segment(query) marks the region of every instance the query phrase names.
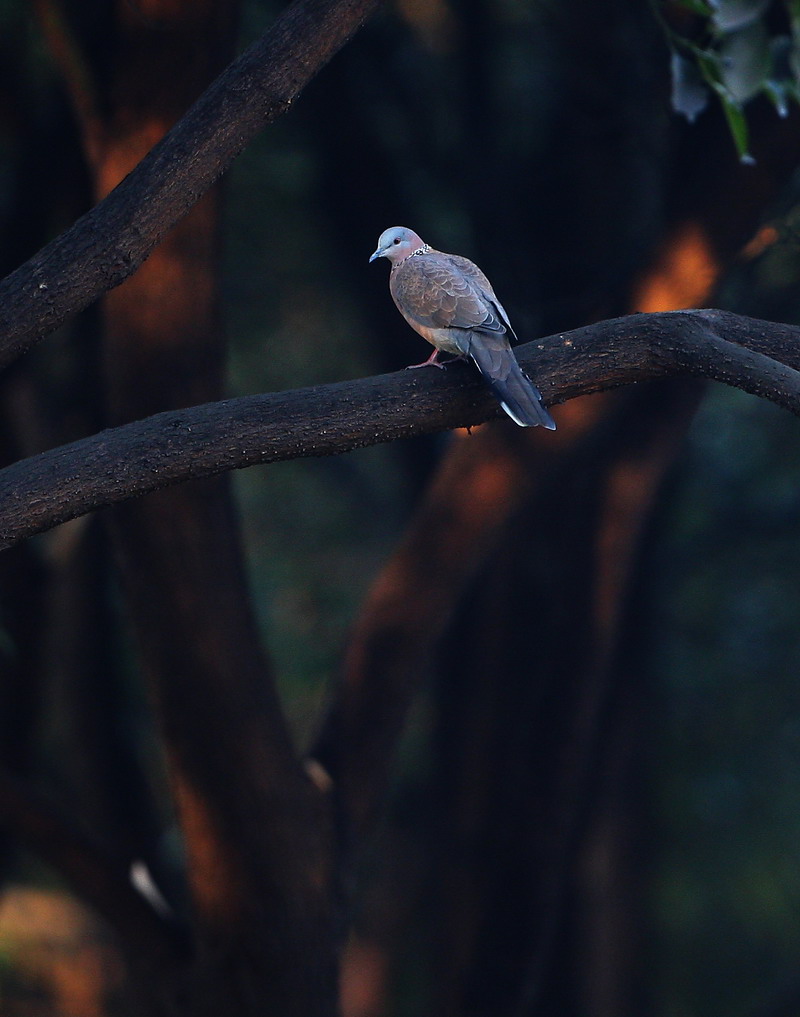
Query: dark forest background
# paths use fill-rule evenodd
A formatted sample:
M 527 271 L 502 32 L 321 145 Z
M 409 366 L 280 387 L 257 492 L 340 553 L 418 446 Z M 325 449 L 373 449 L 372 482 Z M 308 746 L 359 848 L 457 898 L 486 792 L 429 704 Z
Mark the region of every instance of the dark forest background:
M 274 996 L 258 982 L 302 954 L 331 916 L 300 904 L 276 919 L 270 901 L 284 864 L 258 882 L 272 842 L 236 753 L 252 737 L 280 744 L 279 726 L 260 725 L 260 687 L 274 680 L 294 745 L 323 791 L 329 774 L 348 787 L 343 874 L 332 893 L 343 1016 L 786 1017 L 800 1012 L 800 593 L 800 424 L 791 415 L 741 392 L 695 381 L 648 382 L 556 406 L 557 433 L 522 433 L 506 421 L 322 459 L 275 464 L 173 489 L 65 524 L 0 556 L 0 878 L 0 1009 L 9 1017 L 151 1014 L 323 1014 L 291 982 Z M 631 312 L 711 305 L 799 325 L 800 115 L 782 116 L 760 95 L 746 105 L 754 165 L 740 161 L 721 107 L 712 103 L 691 124 L 671 111 L 670 52 L 664 26 L 646 0 L 398 0 L 383 7 L 314 80 L 293 109 L 264 132 L 133 277 L 6 370 L 0 381 L 0 449 L 5 463 L 162 409 L 397 370 L 428 355 L 389 300 L 385 264 L 366 265 L 381 230 L 408 224 L 434 246 L 470 256 L 486 270 L 523 340 Z M 271 25 L 281 5 L 261 0 L 1 0 L 0 5 L 0 268 L 11 271 L 113 187 L 239 50 Z M 163 969 L 110 921 L 60 849 L 43 850 L 14 794 L 59 817 L 156 884 L 187 951 Z M 393 762 L 369 741 L 383 730 L 383 699 L 410 697 Z M 217 839 L 205 836 L 203 794 L 230 802 Z M 373 687 L 351 728 L 335 689 Z

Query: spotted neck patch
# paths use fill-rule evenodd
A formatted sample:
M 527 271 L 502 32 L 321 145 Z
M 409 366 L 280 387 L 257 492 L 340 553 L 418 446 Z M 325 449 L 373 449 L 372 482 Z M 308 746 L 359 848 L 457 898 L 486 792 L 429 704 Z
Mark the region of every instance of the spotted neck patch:
M 431 251 L 430 245 L 424 244 L 423 246 L 415 250 L 400 262 L 395 263 L 394 268 L 397 268 L 415 256 L 427 254 Z

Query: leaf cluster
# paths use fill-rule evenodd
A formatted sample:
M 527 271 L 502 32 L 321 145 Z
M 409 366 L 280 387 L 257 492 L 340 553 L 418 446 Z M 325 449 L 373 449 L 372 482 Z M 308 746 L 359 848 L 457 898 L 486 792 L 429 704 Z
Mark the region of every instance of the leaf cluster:
M 753 163 L 745 105 L 760 94 L 766 96 L 781 117 L 787 116 L 791 102 L 800 103 L 800 0 L 661 0 L 657 14 L 665 30 L 671 53 L 672 108 L 692 122 L 715 95 L 722 107 L 739 157 L 744 163 Z

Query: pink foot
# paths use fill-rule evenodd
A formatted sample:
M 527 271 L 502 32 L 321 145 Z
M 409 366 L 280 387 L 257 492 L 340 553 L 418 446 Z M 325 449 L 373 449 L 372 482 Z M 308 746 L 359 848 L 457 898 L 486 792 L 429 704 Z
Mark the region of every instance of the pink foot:
M 408 365 L 406 369 L 415 369 L 427 366 L 434 366 L 438 368 L 443 369 L 446 365 L 438 362 L 438 358 L 440 350 L 436 347 L 430 357 L 425 361 L 421 363 L 412 365 Z
M 434 348 L 433 352 L 427 360 L 421 363 L 412 365 L 408 365 L 406 369 L 414 369 L 429 366 L 434 366 L 441 369 L 445 366 L 438 362 L 439 348 Z

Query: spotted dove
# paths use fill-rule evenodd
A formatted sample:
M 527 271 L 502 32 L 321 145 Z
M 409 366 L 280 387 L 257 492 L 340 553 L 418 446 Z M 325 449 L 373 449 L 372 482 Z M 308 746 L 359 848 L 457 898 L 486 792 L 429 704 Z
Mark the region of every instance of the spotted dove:
M 516 338 L 505 311 L 484 273 L 468 259 L 433 249 L 423 242 L 415 232 L 405 227 L 392 227 L 382 233 L 376 250 L 369 260 L 385 257 L 391 261 L 390 292 L 399 310 L 410 326 L 435 347 L 428 360 L 412 367 L 431 365 L 442 367 L 438 360 L 439 352 L 472 358 L 506 413 L 520 426 L 542 426 L 553 431 L 557 426 L 541 401 L 541 393 L 522 371 L 511 348 L 508 334 Z

